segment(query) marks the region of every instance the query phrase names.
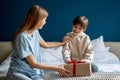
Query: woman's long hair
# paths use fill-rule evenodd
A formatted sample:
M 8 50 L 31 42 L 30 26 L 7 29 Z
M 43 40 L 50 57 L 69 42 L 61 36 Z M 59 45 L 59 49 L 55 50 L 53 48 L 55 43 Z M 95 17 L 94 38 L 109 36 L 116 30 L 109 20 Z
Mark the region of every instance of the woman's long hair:
M 37 26 L 36 26 L 38 22 L 48 16 L 48 12 L 43 8 L 37 5 L 35 5 L 31 7 L 28 12 L 23 23 L 19 29 L 17 31 L 13 38 L 12 45 L 13 47 L 15 45 L 16 41 L 16 39 L 17 35 L 24 31 L 35 29 Z

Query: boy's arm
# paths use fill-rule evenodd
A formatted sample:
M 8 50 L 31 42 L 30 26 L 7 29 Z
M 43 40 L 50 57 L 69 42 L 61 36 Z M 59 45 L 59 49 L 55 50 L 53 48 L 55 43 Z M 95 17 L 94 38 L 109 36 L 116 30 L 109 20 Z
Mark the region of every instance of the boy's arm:
M 71 54 L 69 46 L 69 42 L 67 42 L 63 47 L 63 52 L 62 50 L 64 61 L 66 62 L 71 61 L 70 56 Z M 69 37 L 67 36 L 66 35 L 63 39 L 63 41 L 69 40 Z
M 86 52 L 84 58 L 85 56 L 85 60 L 88 64 L 89 62 L 90 64 L 94 56 L 94 52 L 92 44 L 89 37 L 87 38 L 87 42 L 86 46 L 87 44 Z

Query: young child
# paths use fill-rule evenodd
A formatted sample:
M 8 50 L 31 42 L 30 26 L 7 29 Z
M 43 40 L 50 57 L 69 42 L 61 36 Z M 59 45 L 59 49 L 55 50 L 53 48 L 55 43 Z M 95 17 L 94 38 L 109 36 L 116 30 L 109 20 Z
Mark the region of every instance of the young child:
M 91 61 L 93 58 L 94 51 L 93 50 L 92 44 L 90 40 L 90 37 L 86 34 L 83 32 L 86 30 L 88 23 L 88 19 L 84 16 L 77 16 L 73 21 L 72 28 L 72 32 L 67 33 L 65 37 L 64 35 L 63 41 L 69 40 L 68 41 L 63 47 L 63 57 L 66 63 L 68 63 L 72 60 L 80 61 L 83 62 L 87 63 L 91 63 Z M 94 68 L 93 70 L 94 72 L 98 69 L 97 68 L 94 64 L 93 67 Z
M 44 80 L 42 79 L 43 73 L 42 71 L 43 69 L 48 70 L 53 70 L 58 72 L 63 76 L 67 76 L 67 73 L 70 72 L 63 67 L 64 65 L 57 66 L 53 66 L 47 65 L 41 63 L 41 58 L 40 54 L 44 54 L 45 53 L 40 53 L 40 50 L 39 50 L 41 46 L 47 48 L 59 46 L 63 45 L 67 42 L 46 42 L 39 33 L 38 29 L 43 29 L 41 28 L 45 25 L 48 14 L 48 12 L 43 8 L 38 5 L 35 5 L 30 8 L 22 25 L 17 31 L 12 42 L 13 49 L 12 52 L 12 57 L 9 70 L 6 77 L 6 80 Z

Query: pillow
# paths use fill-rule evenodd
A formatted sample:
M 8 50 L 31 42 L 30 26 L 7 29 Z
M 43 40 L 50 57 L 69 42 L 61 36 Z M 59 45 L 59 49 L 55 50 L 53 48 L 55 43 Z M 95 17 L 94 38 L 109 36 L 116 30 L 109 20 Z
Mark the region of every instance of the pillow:
M 60 47 L 50 48 L 45 48 L 41 47 L 41 50 L 40 48 L 42 55 L 41 53 L 42 63 L 44 63 L 45 64 L 57 66 L 62 64 L 65 63 L 63 59 L 62 52 L 62 48 L 63 48 L 61 45 Z
M 0 65 L 0 73 L 7 73 L 10 65 L 11 59 L 11 53 Z
M 63 59 L 62 52 L 62 48 L 63 48 L 61 45 L 60 47 L 50 48 L 45 48 L 41 47 L 40 50 L 41 54 L 42 52 L 41 57 L 42 63 L 45 64 L 49 65 L 58 66 L 65 63 Z M 44 74 L 43 78 L 46 80 L 54 80 L 59 77 L 59 73 L 55 71 L 48 70 L 44 70 Z
M 100 52 L 107 51 L 103 40 L 103 36 L 100 36 L 99 38 L 92 40 L 93 50 L 94 48 L 95 53 L 98 52 Z
M 113 53 L 111 52 L 107 52 L 107 54 L 105 53 L 103 54 L 106 54 L 105 58 L 102 58 L 98 60 L 97 61 L 95 58 L 94 63 L 99 64 L 116 64 L 120 63 L 120 61 L 118 57 Z
M 108 58 L 108 54 L 107 54 L 109 50 L 109 47 L 106 47 L 103 40 L 103 36 L 100 36 L 100 37 L 91 41 L 93 46 L 94 54 L 93 62 L 97 62 L 98 61 L 106 58 L 107 56 Z
M 108 45 L 106 48 L 106 49 L 109 53 L 110 48 Z

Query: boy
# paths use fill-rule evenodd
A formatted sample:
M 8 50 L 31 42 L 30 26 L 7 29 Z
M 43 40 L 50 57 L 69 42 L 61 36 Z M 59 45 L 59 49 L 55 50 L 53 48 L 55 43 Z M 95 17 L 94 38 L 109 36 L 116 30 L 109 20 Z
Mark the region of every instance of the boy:
M 68 42 L 64 45 L 63 50 L 63 57 L 66 63 L 72 62 L 70 61 L 73 60 L 87 63 L 91 63 L 92 58 L 93 60 L 93 55 L 94 53 L 92 44 L 88 35 L 83 32 L 86 30 L 88 23 L 88 19 L 84 16 L 77 16 L 73 21 L 72 28 L 72 32 L 66 34 L 68 35 L 64 36 L 63 41 L 68 40 Z M 97 69 L 97 68 L 94 64 L 94 67 L 92 64 L 93 70 L 94 71 L 98 70 Z

